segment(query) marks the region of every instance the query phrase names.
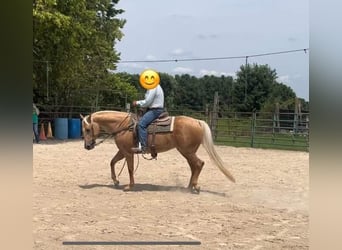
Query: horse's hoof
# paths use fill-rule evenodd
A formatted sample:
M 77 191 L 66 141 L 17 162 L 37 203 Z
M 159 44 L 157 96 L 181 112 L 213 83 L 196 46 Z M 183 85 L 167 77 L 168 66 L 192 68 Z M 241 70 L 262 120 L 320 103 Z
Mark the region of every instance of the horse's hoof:
M 193 187 L 191 190 L 192 193 L 196 194 L 200 194 L 200 186 L 196 186 L 197 187 Z
M 126 185 L 123 189 L 123 191 L 128 192 L 126 191 L 131 191 L 132 189 L 133 188 L 129 185 Z
M 120 182 L 117 180 L 115 181 L 114 182 L 114 186 L 117 187 L 118 187 Z

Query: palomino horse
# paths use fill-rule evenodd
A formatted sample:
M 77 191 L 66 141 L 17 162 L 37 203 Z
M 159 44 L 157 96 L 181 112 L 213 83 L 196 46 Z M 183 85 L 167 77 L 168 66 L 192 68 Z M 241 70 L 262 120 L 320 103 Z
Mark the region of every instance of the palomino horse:
M 199 192 L 200 188 L 198 185 L 198 178 L 204 164 L 202 160 L 197 157 L 196 153 L 200 145 L 202 144 L 217 167 L 221 170 L 223 174 L 233 182 L 236 182 L 231 173 L 225 168 L 221 159 L 215 150 L 210 129 L 207 123 L 204 121 L 185 116 L 176 116 L 174 119 L 173 131 L 168 133 L 159 133 L 155 134 L 154 142 L 156 152 L 159 153 L 175 148 L 179 151 L 182 156 L 185 157 L 191 169 L 191 175 L 188 187 L 191 191 Z M 130 148 L 136 146 L 136 142 L 132 128 L 134 123 L 133 114 L 124 112 L 112 111 L 109 110 L 96 112 L 84 117 L 81 114 L 82 120 L 82 129 L 84 140 L 84 145 L 85 149 L 90 150 L 94 148 L 96 144 L 96 140 L 102 130 L 113 136 L 116 144 L 119 150 L 110 162 L 111 170 L 111 176 L 116 187 L 119 183 L 115 174 L 115 164 L 122 159 L 126 158 L 130 182 L 123 190 L 127 191 L 134 187 L 134 154 Z M 149 135 L 149 146 L 151 139 L 151 135 Z

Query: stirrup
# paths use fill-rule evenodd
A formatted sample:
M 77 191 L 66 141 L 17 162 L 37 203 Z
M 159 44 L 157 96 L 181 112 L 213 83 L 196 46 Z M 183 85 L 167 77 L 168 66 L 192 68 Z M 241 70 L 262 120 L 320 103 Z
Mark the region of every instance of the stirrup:
M 134 147 L 130 149 L 134 152 L 132 153 L 135 153 L 140 154 L 138 153 L 145 154 L 146 153 L 144 149 L 139 147 Z

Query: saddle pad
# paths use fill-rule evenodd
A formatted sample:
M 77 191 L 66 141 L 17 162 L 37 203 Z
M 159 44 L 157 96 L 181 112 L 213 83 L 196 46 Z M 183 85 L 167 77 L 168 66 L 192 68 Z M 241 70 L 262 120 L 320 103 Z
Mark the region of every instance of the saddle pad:
M 173 131 L 174 121 L 175 116 L 171 116 L 167 119 L 163 118 L 164 119 L 160 120 L 159 119 L 153 122 L 149 125 L 147 129 L 148 133 L 160 133 L 171 132 Z

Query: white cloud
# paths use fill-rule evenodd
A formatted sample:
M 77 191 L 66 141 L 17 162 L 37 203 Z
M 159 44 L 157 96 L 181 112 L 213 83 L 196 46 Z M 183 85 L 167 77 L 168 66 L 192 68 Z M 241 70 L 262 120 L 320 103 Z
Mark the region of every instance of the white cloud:
M 202 69 L 202 71 L 201 69 L 199 73 L 201 77 L 202 76 L 207 75 L 222 76 L 222 75 L 225 76 L 230 76 L 234 78 L 236 78 L 236 73 L 219 72 L 214 70 L 210 70 Z
M 172 56 L 179 57 L 190 57 L 192 56 L 192 52 L 190 51 L 186 51 L 181 48 L 177 48 L 173 49 L 169 54 Z
M 214 76 L 218 75 L 218 72 L 214 70 L 210 70 L 202 69 L 201 71 L 200 69 L 200 74 L 201 76 L 208 75 L 214 75 Z
M 146 60 L 156 60 L 156 57 L 152 55 L 147 55 L 146 58 Z
M 216 39 L 220 37 L 216 34 L 198 34 L 196 37 L 201 40 L 210 39 Z
M 173 69 L 173 72 L 183 74 L 185 74 L 193 72 L 194 71 L 190 68 L 181 67 L 177 67 Z
M 238 78 L 237 77 L 236 73 L 234 72 L 229 72 L 225 74 L 227 75 L 225 76 L 230 76 L 234 79 Z
M 180 48 L 177 48 L 172 51 L 171 52 L 172 55 L 180 55 L 184 54 L 184 50 Z
M 290 82 L 290 78 L 289 75 L 282 75 L 284 76 L 279 76 L 276 80 L 282 83 L 289 83 Z
M 140 69 L 144 68 L 143 66 L 137 63 L 120 63 L 120 66 L 123 67 L 131 68 Z
M 173 18 L 171 19 L 176 19 L 185 20 L 193 18 L 193 16 L 189 14 L 176 13 L 174 14 L 170 14 L 169 17 Z

